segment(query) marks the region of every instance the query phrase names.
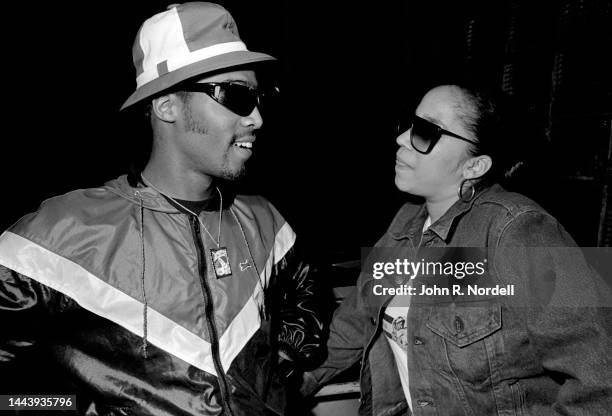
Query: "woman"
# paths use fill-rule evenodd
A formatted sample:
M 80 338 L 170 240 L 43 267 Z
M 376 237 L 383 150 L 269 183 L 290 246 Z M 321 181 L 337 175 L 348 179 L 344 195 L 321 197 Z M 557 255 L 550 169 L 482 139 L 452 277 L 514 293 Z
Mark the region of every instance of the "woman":
M 406 248 L 406 253 L 431 247 L 478 247 L 486 249 L 488 282 L 501 287 L 513 287 L 514 295 L 468 296 L 463 293 L 420 298 L 416 290 L 407 297 L 373 290 L 380 280 L 372 276 L 371 269 L 363 268 L 355 289 L 335 313 L 330 332 L 328 360 L 318 369 L 306 375 L 303 391 L 310 392 L 361 359 L 361 415 L 389 416 L 411 412 L 415 415 L 489 415 L 610 414 L 612 383 L 610 309 L 596 307 L 610 302 L 610 291 L 591 271 L 572 239 L 555 219 L 527 197 L 506 191 L 496 182 L 517 166 L 511 155 L 522 149 L 513 138 L 503 139 L 503 124 L 496 104 L 487 94 L 466 86 L 444 85 L 429 90 L 399 136 L 394 179 L 399 190 L 423 197 L 424 204 L 405 203 L 384 235 L 375 246 L 379 248 Z M 422 255 L 410 257 L 418 262 Z

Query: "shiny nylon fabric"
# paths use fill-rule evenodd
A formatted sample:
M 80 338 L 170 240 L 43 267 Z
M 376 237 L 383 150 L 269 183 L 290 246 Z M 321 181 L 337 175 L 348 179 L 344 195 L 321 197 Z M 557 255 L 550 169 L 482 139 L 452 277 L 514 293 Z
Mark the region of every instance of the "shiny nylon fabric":
M 203 301 L 199 282 L 193 278 L 198 272 L 188 220 L 157 193 L 146 188 L 131 188 L 124 176 L 100 188 L 78 191 L 46 201 L 37 213 L 25 217 L 10 231 L 42 252 L 48 251 L 68 261 L 91 279 L 99 279 L 105 287 L 110 287 L 135 300 L 142 302 L 139 216 L 140 204 L 144 206 L 144 233 L 146 268 L 145 284 L 148 306 L 155 312 L 206 341 L 210 341 L 204 320 Z M 258 311 L 264 298 L 256 295 L 269 284 L 271 274 L 278 273 L 277 265 L 294 244 L 294 234 L 270 204 L 258 197 L 238 197 L 232 206 L 235 216 L 225 209 L 223 218 L 224 242 L 230 254 L 232 276 L 218 280 L 212 274 L 210 257 L 206 256 L 209 283 L 215 303 L 215 319 L 221 342 L 223 367 L 230 372 L 234 400 L 255 409 L 261 408 L 264 413 L 266 395 L 274 389 L 270 367 L 271 324 L 265 320 L 262 328 Z M 157 397 L 158 402 L 143 407 L 138 414 L 218 414 L 221 410 L 216 401 L 218 384 L 212 371 L 202 371 L 154 346 L 150 348 L 149 364 L 143 368 L 139 364 L 141 333 L 117 328 L 118 322 L 108 322 L 80 308 L 79 299 L 66 299 L 60 302 L 75 309 L 68 317 L 81 317 L 68 326 L 74 330 L 71 341 L 55 346 L 59 359 L 75 372 L 76 377 L 96 385 L 108 394 L 120 388 L 122 398 Z M 226 351 L 232 349 L 238 355 L 244 348 L 261 363 L 256 374 L 245 374 L 243 366 L 248 364 L 249 359 L 240 359 L 238 365 L 231 364 L 235 356 L 228 356 Z M 227 331 L 249 304 L 250 332 L 239 331 L 243 336 L 226 337 Z M 87 349 L 101 343 L 120 346 L 121 353 L 109 363 Z M 44 294 L 29 294 L 40 301 L 66 296 L 59 285 L 55 290 L 46 289 Z M 121 406 L 114 408 L 107 404 L 102 408 L 92 407 L 87 414 L 104 414 L 123 411 Z M 243 230 L 257 266 L 242 269 L 239 264 L 250 258 L 243 236 Z M 236 414 L 245 414 L 241 408 L 232 406 Z M 152 377 L 155 385 L 140 381 Z M 16 279 L 29 280 L 24 276 L 14 273 Z M 173 410 L 169 406 L 171 402 L 182 408 Z M 208 250 L 211 243 L 201 236 Z M 253 384 L 253 377 L 259 377 L 260 382 Z M 160 386 L 168 386 L 165 393 Z
M 133 298 L 142 301 L 140 276 L 142 269 L 140 250 L 138 197 L 144 202 L 145 227 L 146 291 L 149 306 L 206 341 L 210 341 L 203 318 L 203 309 L 200 283 L 192 277 L 199 273 L 188 217 L 174 208 L 162 197 L 152 190 L 130 188 L 124 178 L 110 183 L 109 187 L 73 192 L 60 199 L 56 198 L 46 201 L 46 206 L 35 215 L 25 217 L 13 228 L 13 232 L 78 264 L 95 276 Z M 220 337 L 259 285 L 255 267 L 241 271 L 239 263 L 251 258 L 240 229 L 233 215 L 225 209 L 222 227 L 224 234 L 221 239 L 229 252 L 233 276 L 223 279 L 216 279 L 212 271 L 210 256 L 206 256 L 208 279 L 215 301 L 215 316 Z M 248 201 L 235 200 L 235 212 L 247 236 L 258 270 L 263 271 L 274 246 L 274 234 L 262 231 L 280 228 L 273 218 L 260 223 L 267 206 L 257 207 L 255 198 Z M 209 237 L 203 233 L 202 239 L 207 250 L 215 247 Z M 215 221 L 209 230 L 216 230 L 216 215 L 207 222 Z M 74 210 L 74 206 L 79 209 L 70 216 L 65 215 L 67 209 Z M 260 233 L 261 239 L 255 239 L 256 233 Z M 100 212 L 100 207 L 105 207 L 105 213 Z

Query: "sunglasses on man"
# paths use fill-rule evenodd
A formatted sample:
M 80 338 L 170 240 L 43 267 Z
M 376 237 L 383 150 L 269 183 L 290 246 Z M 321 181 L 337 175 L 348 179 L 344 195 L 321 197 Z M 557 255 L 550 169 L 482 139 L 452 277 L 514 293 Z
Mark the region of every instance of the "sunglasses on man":
M 264 97 L 279 92 L 276 86 L 271 91 L 266 91 L 237 82 L 225 81 L 227 82 L 217 82 L 195 83 L 182 86 L 180 90 L 192 92 L 201 92 L 206 94 L 214 100 L 229 110 L 240 116 L 245 117 L 251 114 L 256 107 L 261 108 Z
M 410 134 L 411 146 L 418 152 L 424 154 L 430 153 L 443 135 L 445 135 L 474 144 L 477 142 L 468 139 L 444 129 L 437 125 L 427 120 L 415 115 L 412 115 L 404 119 L 400 120 L 397 126 L 397 133 L 401 134 L 411 128 Z

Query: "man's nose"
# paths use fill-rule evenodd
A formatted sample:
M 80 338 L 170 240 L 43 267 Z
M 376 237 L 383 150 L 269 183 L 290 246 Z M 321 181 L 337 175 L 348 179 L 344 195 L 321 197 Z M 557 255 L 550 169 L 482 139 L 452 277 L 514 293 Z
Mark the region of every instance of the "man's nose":
M 246 126 L 250 126 L 254 128 L 255 129 L 260 129 L 263 123 L 263 119 L 259 110 L 257 106 L 256 106 L 251 113 L 247 116 L 243 117 L 243 121 L 245 125 Z

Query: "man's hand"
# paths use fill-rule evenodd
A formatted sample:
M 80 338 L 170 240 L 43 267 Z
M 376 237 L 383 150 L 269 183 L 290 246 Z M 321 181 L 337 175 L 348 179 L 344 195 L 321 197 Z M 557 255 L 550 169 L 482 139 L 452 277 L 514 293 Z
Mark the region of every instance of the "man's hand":
M 304 372 L 302 376 L 302 382 L 299 390 L 301 395 L 304 397 L 310 396 L 316 392 L 318 388 L 318 384 L 315 378 L 311 372 Z

